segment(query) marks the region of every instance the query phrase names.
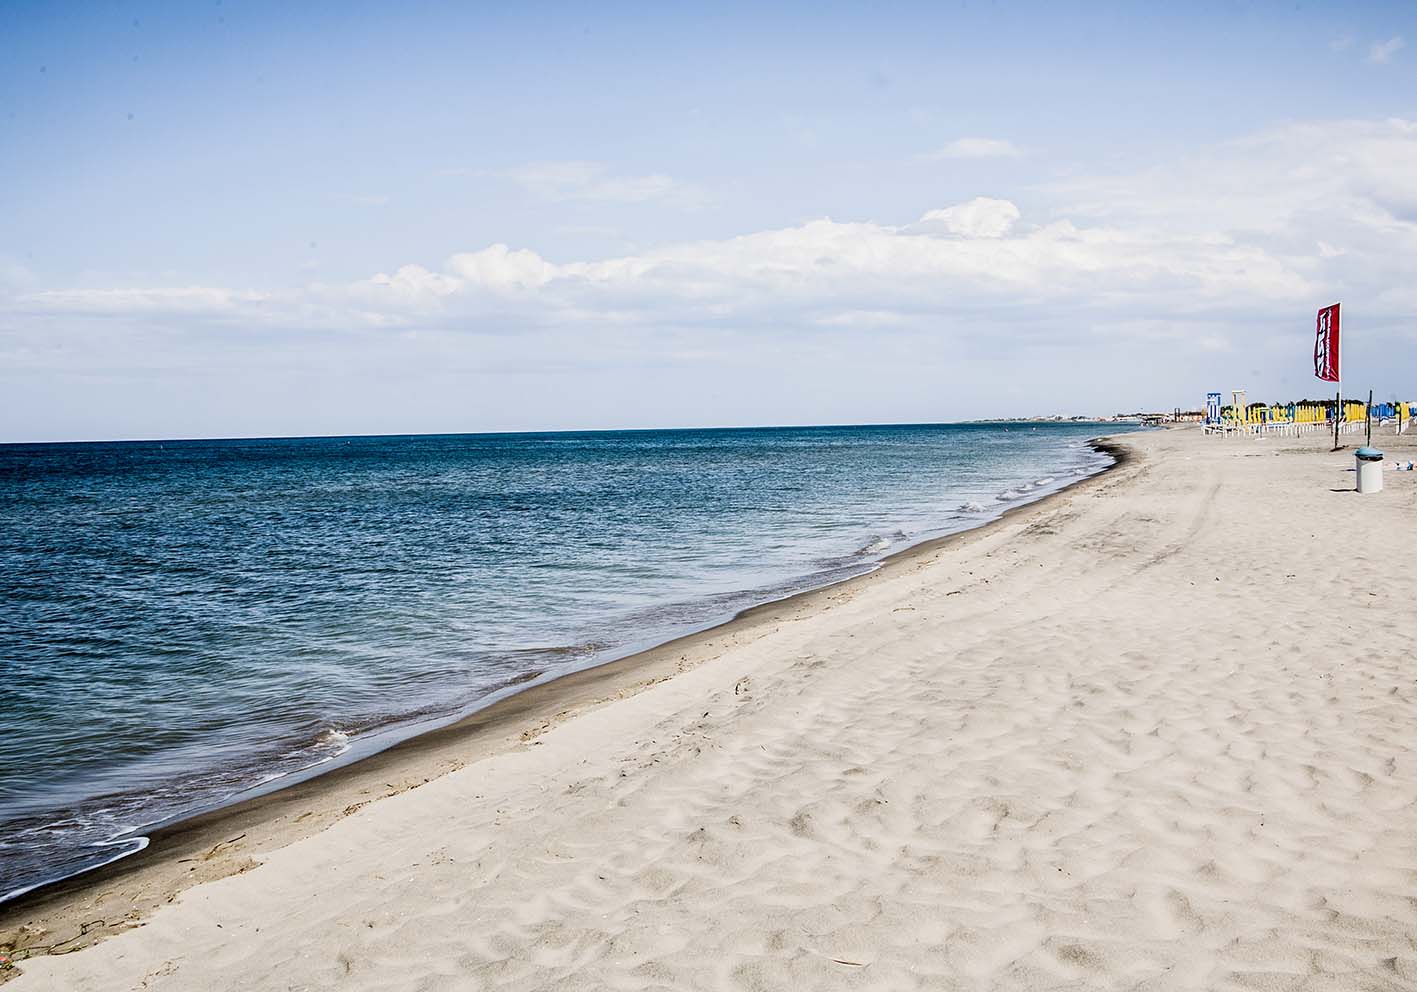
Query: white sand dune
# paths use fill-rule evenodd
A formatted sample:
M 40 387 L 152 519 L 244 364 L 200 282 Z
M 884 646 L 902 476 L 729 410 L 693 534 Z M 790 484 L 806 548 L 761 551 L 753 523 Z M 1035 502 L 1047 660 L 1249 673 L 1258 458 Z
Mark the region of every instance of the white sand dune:
M 779 623 L 734 629 L 685 650 L 681 674 L 528 734 L 528 742 L 355 812 L 319 833 L 256 857 L 261 867 L 188 890 L 137 928 L 74 954 L 27 959 L 13 990 L 393 989 L 1415 989 L 1417 978 L 1417 474 L 1392 474 L 1382 495 L 1353 495 L 1350 453 L 1329 454 L 1323 440 L 1219 440 L 1177 430 L 1126 438 L 1141 459 L 999 524 L 791 606 Z

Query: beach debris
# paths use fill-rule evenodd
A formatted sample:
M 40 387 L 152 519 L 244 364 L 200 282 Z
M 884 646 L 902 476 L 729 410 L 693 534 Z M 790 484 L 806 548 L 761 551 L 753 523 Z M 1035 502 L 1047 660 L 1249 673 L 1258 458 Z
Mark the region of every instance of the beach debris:
M 233 844 L 246 837 L 245 832 L 233 838 L 219 842 L 199 857 L 179 859 L 177 863 L 187 863 L 199 860 L 210 860 L 223 847 Z
M 7 971 L 14 968 L 14 961 L 7 955 L 0 952 L 0 971 Z

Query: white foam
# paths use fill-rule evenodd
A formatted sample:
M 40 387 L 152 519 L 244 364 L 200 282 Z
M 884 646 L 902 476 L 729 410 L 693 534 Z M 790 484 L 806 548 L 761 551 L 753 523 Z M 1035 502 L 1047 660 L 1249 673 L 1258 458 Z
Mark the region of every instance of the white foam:
M 348 752 L 350 745 L 350 739 L 348 733 L 333 727 L 324 730 L 316 739 L 316 746 L 334 750 L 332 757 Z
M 875 554 L 885 550 L 890 546 L 890 540 L 884 537 L 877 536 L 867 544 L 857 551 L 857 555 L 864 556 Z
M 151 843 L 147 836 L 127 839 L 117 839 L 95 843 L 94 847 L 103 847 L 125 845 L 129 848 L 95 865 L 86 867 L 83 871 L 90 871 L 144 850 Z M 0 904 L 1 904 L 63 877 L 73 876 L 57 876 L 51 879 L 43 879 L 28 885 L 4 892 L 0 892 Z

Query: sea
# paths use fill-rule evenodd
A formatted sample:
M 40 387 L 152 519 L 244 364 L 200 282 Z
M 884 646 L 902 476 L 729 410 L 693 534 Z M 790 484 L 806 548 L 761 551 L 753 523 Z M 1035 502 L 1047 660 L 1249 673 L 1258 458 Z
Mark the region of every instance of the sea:
M 923 425 L 0 445 L 0 901 L 132 853 L 146 845 L 146 831 L 337 767 L 525 688 L 724 621 L 747 607 L 869 571 L 885 556 L 923 540 L 974 527 L 1108 466 L 1087 439 L 1131 427 L 1045 422 Z

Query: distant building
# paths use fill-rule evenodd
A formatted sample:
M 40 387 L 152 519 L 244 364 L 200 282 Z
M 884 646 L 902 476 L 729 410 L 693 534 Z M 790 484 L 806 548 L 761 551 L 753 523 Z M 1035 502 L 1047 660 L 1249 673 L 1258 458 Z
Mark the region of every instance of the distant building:
M 1204 422 L 1205 416 L 1203 411 L 1183 411 L 1177 408 L 1169 412 L 1139 412 L 1131 414 L 1118 414 L 1116 419 L 1138 420 L 1144 425 L 1155 426 L 1168 423 Z

